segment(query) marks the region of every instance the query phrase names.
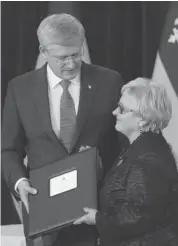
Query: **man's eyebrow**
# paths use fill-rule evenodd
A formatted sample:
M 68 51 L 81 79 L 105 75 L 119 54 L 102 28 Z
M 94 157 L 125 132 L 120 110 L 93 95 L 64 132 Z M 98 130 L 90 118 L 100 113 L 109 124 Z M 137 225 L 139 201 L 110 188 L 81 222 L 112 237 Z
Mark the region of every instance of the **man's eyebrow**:
M 73 56 L 79 53 L 80 52 L 75 52 L 70 55 L 67 55 L 55 56 L 57 58 L 66 58 L 72 56 Z

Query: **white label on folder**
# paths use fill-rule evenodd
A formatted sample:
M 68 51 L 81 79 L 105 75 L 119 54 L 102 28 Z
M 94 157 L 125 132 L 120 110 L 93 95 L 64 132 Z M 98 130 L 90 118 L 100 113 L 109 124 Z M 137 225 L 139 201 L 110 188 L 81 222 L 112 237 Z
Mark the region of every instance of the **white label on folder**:
M 50 179 L 50 196 L 52 196 L 68 191 L 76 188 L 77 186 L 77 170 L 74 170 L 63 174 Z

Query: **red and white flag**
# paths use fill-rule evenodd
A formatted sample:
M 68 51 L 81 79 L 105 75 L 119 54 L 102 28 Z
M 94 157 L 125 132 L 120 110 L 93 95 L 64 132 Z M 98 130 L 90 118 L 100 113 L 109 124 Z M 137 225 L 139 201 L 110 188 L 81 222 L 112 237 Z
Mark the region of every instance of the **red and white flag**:
M 172 118 L 167 128 L 163 129 L 163 133 L 167 141 L 171 145 L 176 156 L 178 156 L 178 2 L 170 2 L 169 10 L 167 16 L 164 29 L 162 35 L 160 47 L 157 54 L 155 65 L 152 78 L 156 81 L 165 85 L 169 96 L 172 102 Z

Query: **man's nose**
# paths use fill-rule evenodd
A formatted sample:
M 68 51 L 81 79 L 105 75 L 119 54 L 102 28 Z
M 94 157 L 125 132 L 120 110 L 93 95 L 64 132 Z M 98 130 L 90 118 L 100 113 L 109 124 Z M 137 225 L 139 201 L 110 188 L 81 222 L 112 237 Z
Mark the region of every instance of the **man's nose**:
M 72 58 L 70 57 L 69 57 L 66 62 L 66 64 L 67 68 L 72 69 L 75 67 L 75 64 Z

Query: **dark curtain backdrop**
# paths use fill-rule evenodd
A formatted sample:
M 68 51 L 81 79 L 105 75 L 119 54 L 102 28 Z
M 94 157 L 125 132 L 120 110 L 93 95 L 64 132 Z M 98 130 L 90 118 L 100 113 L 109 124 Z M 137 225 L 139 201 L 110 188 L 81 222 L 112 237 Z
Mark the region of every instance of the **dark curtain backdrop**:
M 81 5 L 81 19 L 87 32 L 86 34 L 91 56 L 93 62 L 119 71 L 123 76 L 126 82 L 139 76 L 151 77 L 157 50 L 159 46 L 160 37 L 164 22 L 166 13 L 167 13 L 169 2 L 119 2 L 83 2 Z
M 1 21 L 2 29 L 1 35 L 2 37 L 2 72 L 2 105 L 4 101 L 4 97 L 6 93 L 7 86 L 7 82 L 14 77 L 33 69 L 37 53 L 38 53 L 38 44 L 36 34 L 36 29 L 39 23 L 47 13 L 48 2 L 25 2 L 21 1 L 19 2 L 14 1 L 12 2 L 1 2 L 1 13 L 2 23 Z
M 14 77 L 34 69 L 38 52 L 38 43 L 36 35 L 36 29 L 40 22 L 48 13 L 63 12 L 74 13 L 82 22 L 86 30 L 86 35 L 92 63 L 108 67 L 116 70 L 122 74 L 126 82 L 139 76 L 151 77 L 157 50 L 159 46 L 160 37 L 166 14 L 168 10 L 169 2 L 89 2 L 64 2 L 60 1 L 54 2 L 41 2 L 37 1 L 33 2 L 24 1 L 18 2 L 1 2 L 2 29 L 2 78 L 1 99 L 3 108 L 8 81 Z M 2 178 L 2 224 L 11 224 L 19 222 L 12 204 L 12 200 L 5 184 Z

